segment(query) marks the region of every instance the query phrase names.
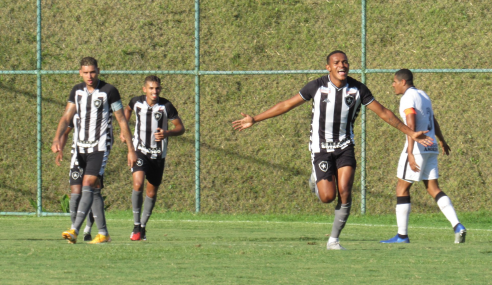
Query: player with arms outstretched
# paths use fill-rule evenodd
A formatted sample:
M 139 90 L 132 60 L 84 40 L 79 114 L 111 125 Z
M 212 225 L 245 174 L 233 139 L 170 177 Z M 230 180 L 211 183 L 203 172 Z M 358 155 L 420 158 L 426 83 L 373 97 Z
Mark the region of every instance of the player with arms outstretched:
M 354 138 L 353 127 L 362 103 L 389 124 L 423 144 L 431 144 L 431 140 L 422 132 L 414 132 L 406 126 L 389 110 L 376 101 L 368 88 L 360 82 L 348 76 L 349 70 L 349 63 L 346 55 L 343 51 L 337 50 L 328 54 L 326 68 L 329 74 L 310 82 L 301 89 L 299 93 L 287 100 L 279 103 L 259 115 L 253 116 L 241 113 L 244 118 L 233 122 L 234 129 L 241 131 L 252 126 L 256 123 L 283 114 L 313 99 L 310 145 L 312 168 L 311 183 L 312 189 L 323 203 L 331 203 L 338 196 L 338 202 L 335 209 L 335 217 L 330 238 L 327 243 L 327 250 L 340 250 L 344 249 L 339 242 L 339 235 L 344 227 L 350 213 L 352 199 L 351 195 L 356 165 L 354 150 Z

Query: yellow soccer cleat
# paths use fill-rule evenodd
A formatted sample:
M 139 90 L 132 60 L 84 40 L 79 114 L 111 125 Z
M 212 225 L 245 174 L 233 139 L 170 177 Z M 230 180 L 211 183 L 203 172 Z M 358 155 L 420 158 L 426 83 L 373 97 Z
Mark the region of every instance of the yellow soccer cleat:
M 95 238 L 91 241 L 90 240 L 89 244 L 95 244 L 106 243 L 111 242 L 111 239 L 109 235 L 106 236 L 101 234 L 97 234 Z
M 77 239 L 77 234 L 74 228 L 69 230 L 65 231 L 62 233 L 62 237 L 68 241 L 68 243 L 73 244 L 75 244 Z

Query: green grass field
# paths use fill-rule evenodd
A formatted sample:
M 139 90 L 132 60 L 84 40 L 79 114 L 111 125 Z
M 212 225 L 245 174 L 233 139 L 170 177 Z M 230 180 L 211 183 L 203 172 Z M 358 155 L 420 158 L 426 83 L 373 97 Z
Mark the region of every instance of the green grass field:
M 351 284 L 485 284 L 491 281 L 492 243 L 491 213 L 464 213 L 459 216 L 468 229 L 466 244 L 455 244 L 451 227 L 442 215 L 430 214 L 411 214 L 409 234 L 411 239 L 411 244 L 379 244 L 378 240 L 388 238 L 397 233 L 393 215 L 377 216 L 352 216 L 340 238 L 347 251 L 329 251 L 325 249 L 327 237 L 331 230 L 332 216 L 256 215 L 199 215 L 169 212 L 154 215 L 148 225 L 148 241 L 132 242 L 128 238 L 132 227 L 131 212 L 113 212 L 108 215 L 108 226 L 113 240 L 110 244 L 92 245 L 81 242 L 71 246 L 61 239 L 61 232 L 70 225 L 69 217 L 38 218 L 34 217 L 0 217 L 2 228 L 0 232 L 0 284 L 59 284 L 64 283 L 87 284 L 99 283 L 106 284 L 318 284 L 326 283 Z

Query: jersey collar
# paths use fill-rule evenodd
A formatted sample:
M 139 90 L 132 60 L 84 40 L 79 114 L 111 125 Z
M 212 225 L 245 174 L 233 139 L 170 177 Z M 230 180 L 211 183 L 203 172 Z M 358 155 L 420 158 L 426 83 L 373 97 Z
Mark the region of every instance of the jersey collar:
M 339 91 L 348 86 L 348 79 L 345 85 L 339 88 L 333 83 L 332 82 L 329 73 L 328 76 L 329 84 L 330 84 L 338 91 Z

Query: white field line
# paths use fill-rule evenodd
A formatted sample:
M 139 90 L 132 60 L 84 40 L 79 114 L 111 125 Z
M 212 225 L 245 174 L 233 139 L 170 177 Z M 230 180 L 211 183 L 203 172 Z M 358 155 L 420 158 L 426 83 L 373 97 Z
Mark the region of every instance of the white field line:
M 250 223 L 254 224 L 255 223 L 278 224 L 302 224 L 323 225 L 332 225 L 332 222 L 294 222 L 272 221 L 224 221 L 202 220 L 179 220 L 157 219 L 152 219 L 152 222 L 183 222 L 195 223 L 193 222 L 200 223 Z M 363 224 L 353 223 L 347 222 L 346 226 L 350 226 L 373 227 L 396 227 L 396 225 L 387 225 L 367 224 Z M 409 228 L 420 229 L 448 230 L 451 228 L 449 227 L 436 227 L 414 226 L 410 226 L 409 224 Z M 492 232 L 492 229 L 487 229 L 467 228 L 468 230 L 481 231 L 487 231 Z M 128 221 L 133 221 L 133 219 L 128 219 Z M 113 219 L 116 220 L 122 220 L 120 219 Z M 107 220 L 113 220 L 112 218 Z
M 191 223 L 229 223 L 233 224 L 248 223 L 254 224 L 254 223 L 277 224 L 300 224 L 323 225 L 332 225 L 332 222 L 319 222 L 287 221 L 226 221 L 204 220 L 182 220 L 160 219 L 152 219 L 152 222 L 161 222 L 168 223 L 172 222 Z M 351 223 L 347 221 L 347 226 L 375 227 L 396 227 L 396 224 L 392 225 L 365 224 L 355 223 Z M 420 229 L 448 230 L 451 227 L 433 227 L 417 226 L 413 226 L 409 225 L 409 228 Z M 492 229 L 467 228 L 467 230 L 479 231 L 492 232 Z M 18 220 L 23 220 L 32 219 L 32 217 L 17 217 Z M 106 219 L 109 221 L 124 221 L 125 219 Z M 67 217 L 51 217 L 49 218 L 63 219 L 67 219 Z M 9 217 L 0 217 L 0 220 L 7 219 Z M 127 219 L 125 220 L 133 223 L 133 219 Z

